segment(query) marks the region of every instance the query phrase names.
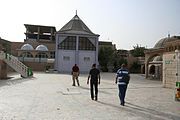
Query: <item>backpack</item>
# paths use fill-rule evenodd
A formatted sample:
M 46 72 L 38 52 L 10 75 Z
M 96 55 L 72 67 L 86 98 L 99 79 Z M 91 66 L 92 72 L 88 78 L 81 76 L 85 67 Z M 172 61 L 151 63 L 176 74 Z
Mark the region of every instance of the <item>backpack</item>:
M 126 81 L 124 82 L 128 84 L 130 79 L 129 73 L 128 75 L 124 75 L 122 79 L 123 79 Z
M 125 82 L 127 85 L 129 82 L 130 78 L 129 74 L 127 70 L 122 70 L 122 68 L 119 72 L 118 77 L 122 77 L 120 81 L 123 82 Z M 127 72 L 128 73 L 123 73 L 123 72 Z

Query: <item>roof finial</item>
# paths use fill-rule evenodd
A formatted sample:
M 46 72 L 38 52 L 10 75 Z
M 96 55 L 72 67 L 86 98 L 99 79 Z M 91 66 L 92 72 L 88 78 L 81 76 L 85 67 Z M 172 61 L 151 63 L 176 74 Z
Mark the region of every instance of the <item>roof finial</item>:
M 170 32 L 168 30 L 168 38 L 170 38 Z
M 77 9 L 76 11 L 76 16 L 77 14 Z

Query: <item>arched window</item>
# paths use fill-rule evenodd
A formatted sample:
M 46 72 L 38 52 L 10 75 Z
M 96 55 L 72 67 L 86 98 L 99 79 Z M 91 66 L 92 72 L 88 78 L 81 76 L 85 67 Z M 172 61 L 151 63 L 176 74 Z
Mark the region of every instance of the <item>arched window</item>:
M 48 51 L 48 48 L 44 45 L 40 45 L 36 47 L 36 50 L 41 51 Z
M 48 58 L 47 54 L 42 52 L 39 52 L 38 55 L 37 53 L 35 57 L 38 58 Z
M 24 44 L 21 48 L 21 50 L 33 50 L 35 49 L 31 46 L 33 45 L 28 44 Z
M 40 53 L 36 54 L 35 59 L 36 62 L 47 62 L 47 58 L 48 58 L 47 54 L 43 52 L 38 52 Z
M 33 59 L 34 59 L 32 54 L 29 52 L 24 52 L 19 56 L 18 60 L 19 58 L 19 60 L 24 62 L 25 61 L 33 61 Z
M 19 56 L 22 57 L 32 58 L 34 56 L 29 52 L 24 52 Z
M 151 74 L 155 74 L 155 65 L 152 65 L 150 68 L 149 74 L 150 73 Z

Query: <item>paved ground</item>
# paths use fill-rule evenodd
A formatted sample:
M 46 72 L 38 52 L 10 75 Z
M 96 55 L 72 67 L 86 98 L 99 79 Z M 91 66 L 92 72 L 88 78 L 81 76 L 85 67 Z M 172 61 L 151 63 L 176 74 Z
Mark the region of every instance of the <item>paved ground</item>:
M 87 84 L 86 85 L 87 75 L 85 74 L 81 75 L 79 79 L 80 79 L 81 87 L 75 87 L 71 86 L 72 84 L 71 76 L 67 74 L 55 74 L 39 73 L 35 73 L 33 78 L 24 79 L 19 77 L 19 75 L 11 75 L 12 78 L 8 80 L 0 80 L 0 120 L 180 120 L 180 102 L 174 101 L 174 90 L 172 89 L 163 88 L 160 81 L 145 80 L 143 75 L 131 74 L 131 80 L 127 91 L 126 102 L 126 106 L 120 106 L 118 96 L 117 85 L 113 83 L 115 77 L 113 73 L 102 73 L 102 77 L 101 84 L 99 87 L 99 97 L 98 101 L 92 101 L 90 98 L 89 88 Z

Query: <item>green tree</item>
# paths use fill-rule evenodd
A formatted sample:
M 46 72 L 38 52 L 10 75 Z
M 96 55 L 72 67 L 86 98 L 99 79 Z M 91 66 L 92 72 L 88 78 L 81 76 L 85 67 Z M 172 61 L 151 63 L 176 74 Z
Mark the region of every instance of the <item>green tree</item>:
M 140 73 L 141 71 L 141 65 L 136 62 L 134 62 L 131 67 L 130 70 L 131 73 Z
M 108 64 L 111 63 L 112 63 L 113 56 L 113 52 L 114 52 L 112 48 L 110 47 L 101 47 L 99 51 L 99 56 L 98 57 L 99 63 L 101 67 L 101 69 L 103 72 L 107 72 L 108 70 Z
M 132 47 L 135 49 L 130 50 L 130 53 L 135 57 L 144 57 L 145 56 L 144 51 L 145 50 L 147 49 L 144 47 L 142 47 L 137 44 L 137 45 Z

